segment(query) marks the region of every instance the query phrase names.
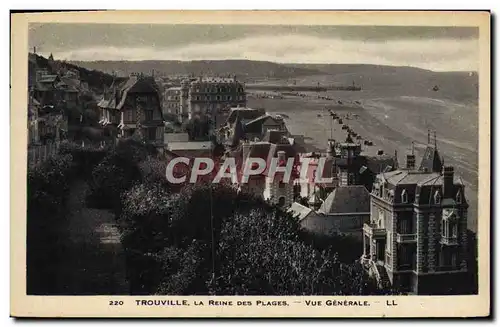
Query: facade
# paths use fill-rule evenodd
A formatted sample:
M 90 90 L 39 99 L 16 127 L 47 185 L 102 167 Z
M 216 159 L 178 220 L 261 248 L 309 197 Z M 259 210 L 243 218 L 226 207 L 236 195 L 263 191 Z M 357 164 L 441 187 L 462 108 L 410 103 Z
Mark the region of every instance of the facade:
M 274 117 L 270 115 L 266 114 L 259 117 L 244 124 L 244 128 L 245 136 L 250 140 L 262 140 L 267 133 L 267 132 L 272 130 L 284 132 L 288 136 L 288 131 L 285 123 L 283 119 L 278 117 Z
M 312 233 L 324 236 L 332 236 L 338 234 L 348 234 L 355 237 L 361 238 L 364 224 L 369 222 L 370 216 L 370 194 L 363 185 L 351 185 L 349 186 L 340 186 L 334 189 L 328 196 L 322 204 L 316 215 L 306 218 L 301 221 L 301 226 Z
M 378 175 L 371 193 L 371 207 L 370 222 L 364 225 L 364 248 L 363 261 L 374 275 L 383 283 L 389 283 L 403 291 L 416 294 L 453 294 L 467 277 L 468 248 L 467 243 L 467 210 L 468 206 L 465 196 L 463 183 L 455 177 L 453 167 L 444 166 L 435 144 L 427 147 L 420 165 L 416 167 L 414 153 L 407 156 L 406 168 Z
M 180 117 L 181 112 L 180 111 L 180 103 L 181 91 L 181 87 L 170 87 L 165 90 L 164 99 L 164 113 L 168 113 Z
M 308 168 L 306 178 L 295 182 L 298 189 L 298 195 L 302 198 L 307 199 L 308 204 L 314 208 L 318 209 L 321 204 L 322 199 L 322 195 L 330 192 L 338 185 L 338 181 L 335 163 L 335 159 L 333 156 L 333 151 L 334 143 L 329 140 L 328 145 L 328 150 L 326 155 L 319 153 L 304 153 L 300 155 L 303 160 L 308 157 Z M 321 176 L 322 179 L 332 179 L 332 181 L 328 183 L 317 183 L 316 175 Z M 324 161 L 324 167 L 320 167 L 319 162 L 322 158 Z M 294 143 L 294 148 L 301 148 Z M 317 169 L 321 169 L 322 171 L 318 173 Z
M 280 165 L 285 165 L 289 158 L 296 158 L 297 154 L 293 147 L 289 144 L 274 144 L 267 142 L 243 142 L 242 153 L 236 154 L 242 158 L 240 176 L 243 174 L 243 163 L 249 158 L 262 158 L 266 163 L 266 168 L 261 174 L 249 176 L 248 183 L 240 183 L 239 190 L 262 197 L 271 203 L 284 207 L 288 207 L 293 203 L 294 197 L 294 184 L 295 174 L 293 173 L 288 181 L 284 181 L 284 173 L 278 171 L 273 177 L 269 176 L 269 168 L 274 157 Z
M 75 107 L 79 104 L 78 93 L 78 89 L 69 82 L 67 78 L 62 78 L 58 75 L 54 74 L 49 74 L 47 70 L 43 69 L 36 70 L 35 84 L 33 86 L 33 97 L 40 103 L 42 107 L 48 105 L 64 107 Z
M 215 77 L 201 77 L 182 80 L 180 94 L 180 115 L 179 119 L 181 122 L 187 119 L 191 119 L 194 115 L 210 115 L 214 119 L 216 127 L 221 126 L 225 121 L 231 107 L 246 107 L 246 95 L 244 85 L 234 77 L 229 78 Z
M 98 104 L 100 111 L 100 121 L 102 125 L 108 127 L 113 135 L 119 138 L 128 137 L 136 135 L 148 143 L 160 147 L 164 147 L 164 127 L 161 103 L 161 97 L 157 85 L 152 77 L 139 74 L 133 74 L 125 81 L 119 85 L 114 85 L 105 93 L 103 98 Z

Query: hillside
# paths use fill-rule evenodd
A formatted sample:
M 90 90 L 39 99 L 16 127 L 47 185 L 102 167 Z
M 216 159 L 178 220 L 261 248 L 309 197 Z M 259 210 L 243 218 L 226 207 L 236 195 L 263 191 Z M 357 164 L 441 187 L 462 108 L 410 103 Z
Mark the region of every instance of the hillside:
M 294 67 L 270 62 L 245 60 L 213 60 L 191 61 L 165 61 L 152 60 L 148 61 L 95 61 L 91 62 L 77 61 L 72 62 L 73 64 L 90 69 L 98 70 L 109 73 L 115 72 L 120 76 L 126 76 L 133 72 L 140 72 L 150 74 L 153 70 L 162 75 L 185 75 L 189 74 L 200 75 L 236 75 L 240 80 L 249 81 L 258 78 L 276 78 L 280 79 L 293 77 L 319 74 L 319 71 L 313 69 Z
M 30 86 L 35 81 L 36 71 L 38 69 L 46 69 L 50 74 L 55 74 L 64 70 L 74 70 L 78 71 L 82 82 L 88 83 L 90 89 L 93 93 L 100 94 L 105 86 L 110 86 L 113 81 L 113 75 L 97 70 L 90 69 L 77 65 L 68 62 L 55 60 L 56 61 L 50 61 L 44 57 L 30 52 L 28 61 L 29 65 L 28 73 Z
M 263 61 L 239 60 L 166 61 L 156 60 L 150 61 L 95 61 L 91 62 L 77 61 L 69 63 L 80 67 L 85 72 L 96 70 L 104 72 L 109 76 L 114 72 L 119 76 L 126 76 L 133 72 L 140 72 L 150 74 L 154 72 L 160 75 L 236 75 L 239 79 L 248 83 L 267 83 L 271 80 L 278 85 L 285 85 L 293 82 L 299 85 L 333 84 L 340 85 L 352 85 L 353 82 L 365 91 L 379 95 L 400 95 L 431 96 L 434 85 L 438 85 L 440 89 L 445 89 L 446 98 L 456 101 L 477 102 L 477 91 L 478 77 L 476 72 L 436 72 L 413 67 L 399 67 L 364 64 L 282 64 Z M 109 82 L 111 77 L 103 77 Z

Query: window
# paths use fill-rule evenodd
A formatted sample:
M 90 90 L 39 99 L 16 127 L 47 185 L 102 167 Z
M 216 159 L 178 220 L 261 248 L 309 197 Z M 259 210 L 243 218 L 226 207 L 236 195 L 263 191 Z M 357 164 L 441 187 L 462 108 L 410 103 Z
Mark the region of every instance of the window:
M 456 202 L 457 204 L 461 204 L 462 202 L 462 198 L 460 190 L 459 190 L 456 195 Z
M 220 95 L 216 95 L 218 96 L 216 97 L 219 102 L 221 98 L 221 96 Z
M 152 141 L 156 140 L 156 128 L 150 128 L 146 131 L 148 131 L 148 140 Z
M 436 191 L 434 195 L 434 203 L 436 204 L 440 204 L 441 202 L 441 196 L 439 192 L 440 191 Z
M 285 188 L 285 183 L 281 181 L 279 183 L 279 188 L 281 189 Z
M 402 193 L 401 194 L 401 202 L 404 203 L 408 203 L 408 195 L 406 191 L 406 189 L 403 189 Z
M 160 127 L 158 128 L 156 128 L 156 140 L 161 140 L 163 135 L 162 135 L 164 131 L 164 128 Z
M 286 200 L 284 196 L 280 197 L 279 196 L 278 205 L 280 206 L 284 206 L 286 201 Z
M 379 209 L 378 212 L 378 227 L 380 228 L 384 228 L 384 211 L 381 209 Z
M 196 96 L 196 100 L 199 101 L 200 100 L 200 96 Z
M 451 254 L 450 263 L 452 267 L 456 267 L 457 265 L 457 254 L 456 252 L 452 252 Z
M 133 122 L 135 119 L 135 111 L 132 109 L 130 109 L 125 112 L 126 113 L 125 120 L 128 122 Z
M 450 231 L 451 237 L 456 238 L 457 236 L 457 223 L 450 223 Z
M 150 121 L 153 120 L 153 110 L 146 110 L 145 113 L 145 119 L 146 121 Z
M 230 101 L 231 101 L 231 96 L 227 96 L 227 100 Z

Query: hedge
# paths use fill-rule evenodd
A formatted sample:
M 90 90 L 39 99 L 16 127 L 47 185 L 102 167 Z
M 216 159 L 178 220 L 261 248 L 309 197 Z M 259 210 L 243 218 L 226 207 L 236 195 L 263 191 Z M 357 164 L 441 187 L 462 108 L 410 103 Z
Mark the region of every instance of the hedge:
M 38 165 L 28 168 L 27 194 L 27 294 L 56 294 L 58 284 L 56 279 L 55 271 L 61 258 L 62 248 L 60 242 L 58 229 L 64 226 L 66 213 L 66 203 L 69 193 L 69 186 L 75 176 L 72 155 L 57 155 Z

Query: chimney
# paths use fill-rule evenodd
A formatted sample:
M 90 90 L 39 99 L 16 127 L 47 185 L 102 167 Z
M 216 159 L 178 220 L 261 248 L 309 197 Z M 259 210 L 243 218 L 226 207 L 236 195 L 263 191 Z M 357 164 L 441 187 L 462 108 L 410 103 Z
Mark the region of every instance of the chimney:
M 415 168 L 415 160 L 414 147 L 414 143 L 412 140 L 411 154 L 407 154 L 406 159 L 406 168 L 409 170 L 414 170 Z
M 335 140 L 333 139 L 328 139 L 327 148 L 327 156 L 329 157 L 333 157 L 335 153 L 334 149 L 335 145 Z
M 443 169 L 443 198 L 453 198 L 454 194 L 453 195 L 454 177 L 454 168 L 451 166 L 444 166 Z
M 406 169 L 410 170 L 414 170 L 415 168 L 415 155 L 413 154 L 408 154 L 406 157 Z

